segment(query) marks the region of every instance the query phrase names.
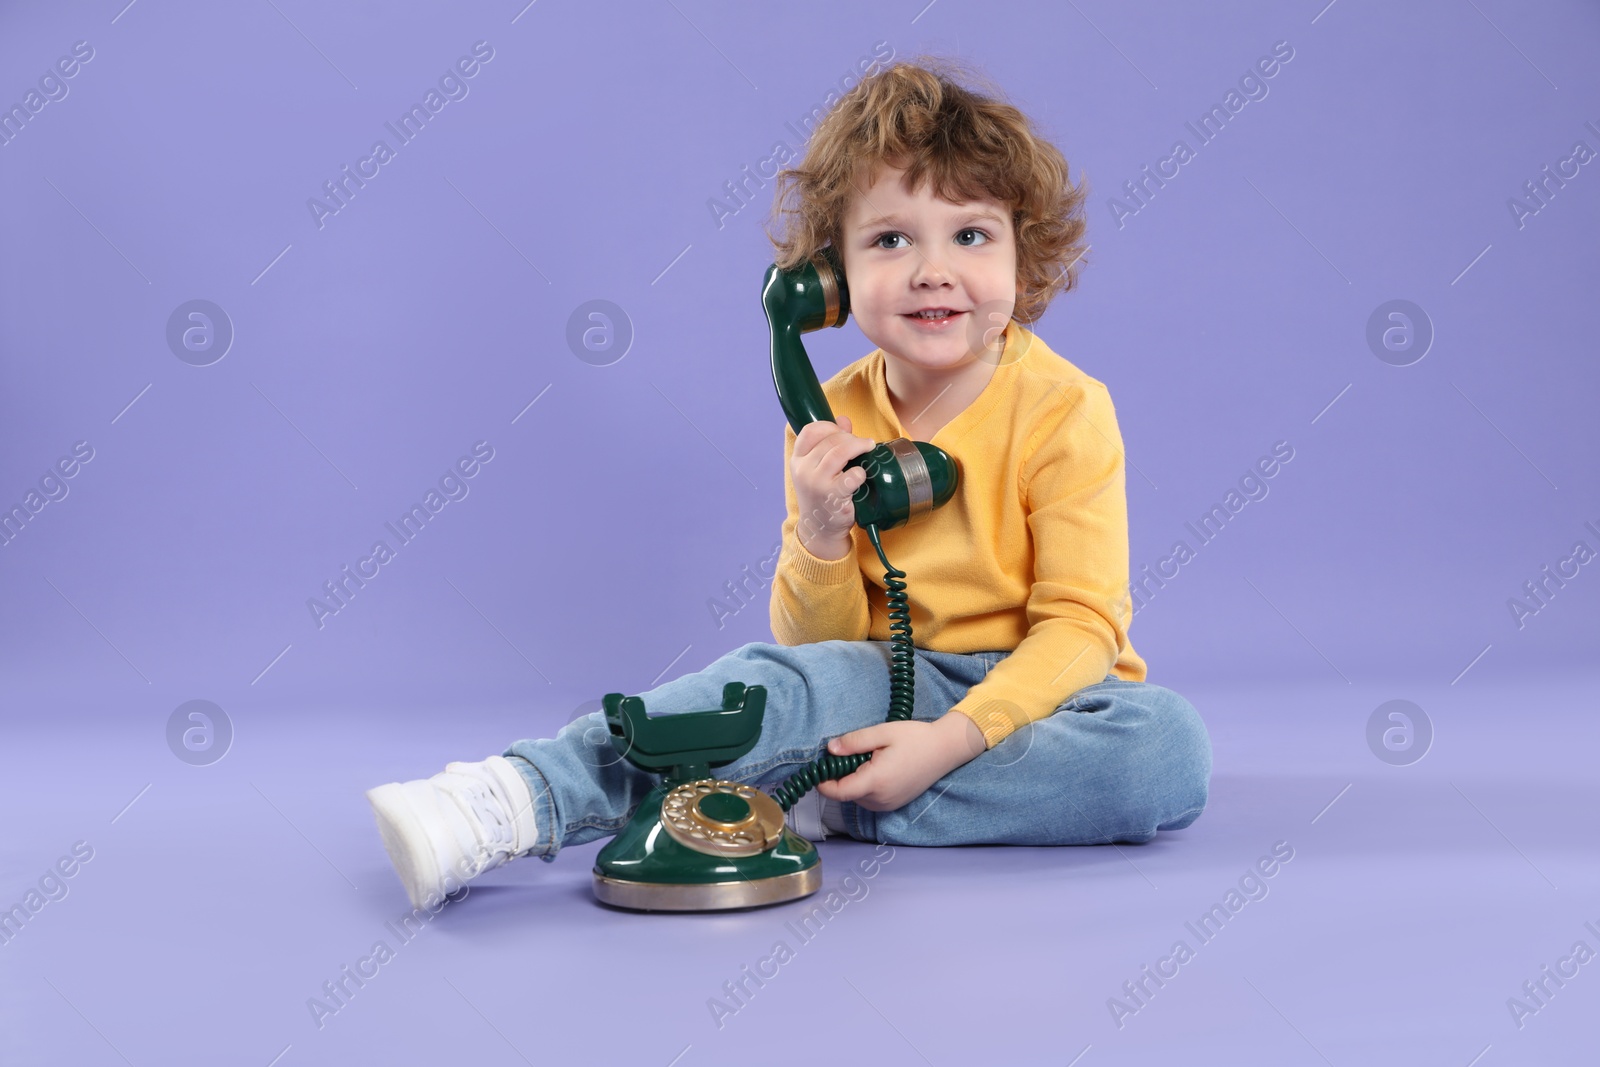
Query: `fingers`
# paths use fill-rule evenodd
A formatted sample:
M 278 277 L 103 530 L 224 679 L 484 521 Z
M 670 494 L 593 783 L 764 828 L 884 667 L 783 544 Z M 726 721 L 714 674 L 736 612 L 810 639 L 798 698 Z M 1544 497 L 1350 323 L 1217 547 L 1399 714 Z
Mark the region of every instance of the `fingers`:
M 797 434 L 793 450 L 795 456 L 803 456 L 807 454 L 830 434 L 836 431 L 836 425 L 821 420 L 805 424 Z
M 866 471 L 860 466 L 837 470 L 827 482 L 827 492 L 839 502 L 836 510 L 843 511 L 848 507 L 855 493 L 867 478 Z M 819 475 L 827 477 L 826 469 L 818 470 Z M 848 457 L 838 463 L 841 468 Z
M 849 418 L 840 416 L 843 426 L 821 420 L 804 425 L 796 438 L 793 453 L 795 458 L 810 457 L 818 461 L 819 466 L 824 462 L 833 462 L 829 455 L 842 448 L 837 464 L 829 473 L 836 473 L 849 458 L 871 450 L 874 444 L 870 439 L 859 437 L 848 431 Z
M 875 445 L 869 440 L 855 437 L 840 432 L 816 450 L 816 457 L 808 480 L 816 486 L 819 494 L 832 497 L 837 503 L 837 510 L 854 512 L 849 502 L 868 477 L 864 465 L 848 466 L 849 462 L 857 456 L 871 451 Z
M 830 740 L 827 746 L 829 752 L 836 755 L 845 755 L 874 750 L 886 744 L 891 738 L 888 731 L 882 729 L 888 723 L 881 723 L 848 732 Z
M 872 440 L 854 435 L 847 430 L 851 423 L 847 416 L 840 416 L 838 424 L 820 420 L 804 425 L 796 437 L 792 453 L 791 468 L 803 512 L 826 515 L 829 524 L 846 527 L 854 524 L 854 508 L 852 499 L 870 475 L 863 465 L 847 466 L 853 459 L 870 452 L 876 447 Z
M 842 778 L 826 780 L 820 783 L 814 788 L 828 799 L 841 802 L 854 802 L 869 795 L 874 787 L 873 775 L 866 773 L 867 764 Z
M 859 455 L 869 452 L 875 447 L 875 443 L 869 439 L 857 437 L 841 432 L 817 449 L 818 456 L 817 465 L 818 470 L 829 475 L 836 475 L 844 470 L 848 461 Z M 858 467 L 851 470 L 863 469 Z

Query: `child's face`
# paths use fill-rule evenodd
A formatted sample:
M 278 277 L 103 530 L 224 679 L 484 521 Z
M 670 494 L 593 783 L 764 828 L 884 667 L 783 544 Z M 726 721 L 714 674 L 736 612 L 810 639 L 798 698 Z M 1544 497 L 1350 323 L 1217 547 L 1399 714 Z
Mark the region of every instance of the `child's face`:
M 850 313 L 864 334 L 888 355 L 927 370 L 954 369 L 985 356 L 995 363 L 1001 332 L 1014 310 L 1016 298 L 1016 250 L 1010 208 L 994 200 L 981 200 L 957 204 L 934 197 L 926 181 L 915 193 L 907 193 L 901 183 L 904 171 L 883 165 L 875 174 L 873 184 L 855 194 L 843 222 L 842 255 L 850 298 Z M 908 316 L 924 308 L 945 308 L 957 313 L 939 323 L 921 323 Z

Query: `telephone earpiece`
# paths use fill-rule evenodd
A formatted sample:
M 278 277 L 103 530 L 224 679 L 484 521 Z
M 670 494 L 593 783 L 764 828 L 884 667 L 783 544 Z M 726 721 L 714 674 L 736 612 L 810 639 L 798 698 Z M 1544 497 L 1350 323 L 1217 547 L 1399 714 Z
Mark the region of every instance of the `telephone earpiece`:
M 841 327 L 848 317 L 850 304 L 843 268 L 836 249 L 830 245 L 811 261 L 791 271 L 780 271 L 775 263 L 768 269 L 761 294 L 770 330 L 772 371 L 780 403 L 795 433 L 811 421 L 836 421 L 801 341 L 802 334 L 830 326 Z M 918 521 L 951 498 L 960 482 L 959 465 L 946 451 L 927 443 L 896 437 L 849 461 L 845 467 L 863 466 L 868 476 L 852 497 L 858 526 L 881 531 Z

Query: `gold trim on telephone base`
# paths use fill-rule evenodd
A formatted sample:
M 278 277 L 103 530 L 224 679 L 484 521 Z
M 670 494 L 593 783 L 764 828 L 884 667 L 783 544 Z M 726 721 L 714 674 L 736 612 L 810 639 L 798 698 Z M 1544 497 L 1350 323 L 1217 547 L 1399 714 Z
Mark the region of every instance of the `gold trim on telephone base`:
M 618 879 L 595 873 L 593 889 L 598 900 L 604 903 L 636 910 L 691 911 L 731 909 L 779 903 L 803 897 L 815 892 L 822 886 L 821 868 L 819 864 L 790 874 L 753 880 L 742 880 L 696 884 L 653 883 Z

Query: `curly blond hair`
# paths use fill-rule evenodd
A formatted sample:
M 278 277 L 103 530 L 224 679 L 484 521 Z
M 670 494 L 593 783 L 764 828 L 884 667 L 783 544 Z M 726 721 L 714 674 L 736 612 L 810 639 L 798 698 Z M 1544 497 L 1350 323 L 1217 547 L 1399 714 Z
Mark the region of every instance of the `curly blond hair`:
M 906 170 L 905 181 L 913 191 L 930 178 L 935 195 L 952 202 L 989 199 L 1011 206 L 1017 251 L 1018 295 L 1013 317 L 1021 323 L 1035 323 L 1056 295 L 1074 287 L 1085 251 L 1087 181 L 1069 185 L 1067 160 L 991 82 L 960 62 L 944 57 L 918 56 L 866 77 L 848 92 L 814 129 L 805 158 L 778 173 L 770 221 L 782 220 L 784 233 L 779 237 L 767 226 L 780 270 L 790 270 L 811 259 L 828 245 L 841 246 L 843 221 L 852 195 L 869 185 L 880 164 Z

